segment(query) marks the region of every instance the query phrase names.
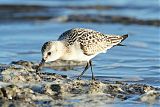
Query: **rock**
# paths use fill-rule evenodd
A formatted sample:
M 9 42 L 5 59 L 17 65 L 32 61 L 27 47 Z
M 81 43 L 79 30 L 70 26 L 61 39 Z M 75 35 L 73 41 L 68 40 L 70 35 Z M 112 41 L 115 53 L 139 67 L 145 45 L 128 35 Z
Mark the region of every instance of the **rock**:
M 26 83 L 33 82 L 37 82 L 41 81 L 41 79 L 37 74 L 36 76 L 35 72 L 30 72 L 29 68 L 25 69 L 27 68 L 22 67 L 16 68 L 16 67 L 14 68 L 10 67 L 6 69 L 1 72 L 2 77 L 2 81 L 4 82 L 17 83 Z
M 159 99 L 160 99 L 160 92 L 153 90 L 151 90 L 141 95 L 140 98 L 138 98 L 139 101 L 146 102 L 152 104 L 155 102 L 157 102 L 155 101 Z M 159 101 L 160 101 L 160 100 L 159 100 Z
M 129 84 L 121 82 L 116 81 L 114 82 L 109 82 L 97 80 L 96 81 L 88 80 L 75 80 L 70 78 L 65 75 L 59 75 L 55 73 L 46 73 L 48 72 L 37 74 L 35 72 L 35 67 L 39 64 L 35 63 L 26 61 L 19 61 L 15 62 L 11 62 L 13 63 L 10 65 L 5 65 L 1 64 L 0 66 L 1 70 L 0 89 L 0 102 L 2 102 L 2 107 L 3 105 L 12 106 L 22 106 L 18 101 L 25 105 L 38 106 L 81 106 L 87 104 L 91 106 L 102 106 L 106 104 L 107 103 L 113 103 L 115 99 L 119 99 L 119 101 L 137 101 L 151 103 L 155 102 L 160 99 L 159 98 L 160 93 L 159 92 L 160 88 L 156 88 L 148 85 L 142 84 Z M 133 97 L 138 96 L 138 99 Z M 60 63 L 59 61 L 57 64 Z

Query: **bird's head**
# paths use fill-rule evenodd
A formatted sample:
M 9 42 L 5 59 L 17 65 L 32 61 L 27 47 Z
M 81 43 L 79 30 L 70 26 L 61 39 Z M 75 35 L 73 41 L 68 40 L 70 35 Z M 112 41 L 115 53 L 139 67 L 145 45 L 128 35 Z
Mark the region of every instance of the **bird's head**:
M 58 59 L 62 56 L 63 52 L 64 48 L 63 50 L 62 43 L 59 41 L 51 41 L 44 43 L 44 45 L 43 45 L 41 50 L 42 54 L 42 60 L 44 60 L 44 62 L 48 62 L 57 60 Z
M 54 61 L 58 59 L 62 56 L 64 52 L 63 53 L 64 50 L 63 45 L 64 44 L 60 42 L 62 41 L 49 41 L 45 43 L 44 43 L 41 49 L 42 55 L 42 59 L 39 65 L 39 66 L 38 70 L 41 66 L 43 66 L 45 62 L 49 62 Z

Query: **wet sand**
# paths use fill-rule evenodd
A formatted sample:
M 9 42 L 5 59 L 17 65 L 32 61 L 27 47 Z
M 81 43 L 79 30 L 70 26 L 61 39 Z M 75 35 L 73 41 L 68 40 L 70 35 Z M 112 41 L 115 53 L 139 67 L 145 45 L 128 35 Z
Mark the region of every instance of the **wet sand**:
M 91 106 L 103 106 L 109 104 L 113 104 L 117 102 L 124 102 L 131 101 L 137 103 L 142 103 L 157 104 L 160 100 L 160 88 L 155 87 L 143 84 L 130 84 L 117 81 L 108 82 L 99 80 L 94 81 L 90 80 L 79 80 L 71 78 L 66 75 L 61 75 L 54 73 L 42 73 L 39 75 L 37 75 L 35 70 L 38 64 L 36 63 L 20 60 L 22 61 L 15 61 L 8 65 L 0 64 L 1 77 L 0 82 L 0 98 L 1 106 L 28 106 L 32 107 L 39 106 L 85 106 L 86 104 Z M 78 65 L 77 63 L 71 62 L 64 62 L 72 65 Z M 59 64 L 60 67 L 62 61 L 58 61 L 56 66 Z M 78 64 L 83 65 L 83 62 Z

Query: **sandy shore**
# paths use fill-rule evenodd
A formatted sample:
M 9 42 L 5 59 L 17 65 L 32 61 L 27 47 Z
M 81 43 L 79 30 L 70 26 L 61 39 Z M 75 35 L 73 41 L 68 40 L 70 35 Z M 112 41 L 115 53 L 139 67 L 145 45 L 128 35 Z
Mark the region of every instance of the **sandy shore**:
M 41 76 L 37 75 L 35 71 L 37 64 L 32 62 L 24 61 L 15 61 L 8 65 L 0 64 L 1 77 L 0 82 L 0 98 L 1 106 L 10 106 L 12 105 L 17 107 L 24 106 L 28 106 L 32 107 L 37 106 L 77 106 L 85 106 L 86 104 L 91 106 L 104 106 L 107 104 L 111 104 L 118 101 L 118 102 L 122 102 L 133 101 L 141 103 L 142 102 L 151 103 L 155 103 L 160 102 L 160 88 L 155 87 L 143 84 L 129 84 L 116 81 L 111 82 L 107 82 L 98 80 L 94 81 L 90 80 L 78 80 L 69 78 L 67 75 L 60 75 L 53 73 L 42 73 Z M 75 65 L 78 63 L 69 62 L 67 63 Z M 54 63 L 60 64 L 60 61 L 56 62 Z M 84 64 L 80 63 L 79 64 L 83 65 Z

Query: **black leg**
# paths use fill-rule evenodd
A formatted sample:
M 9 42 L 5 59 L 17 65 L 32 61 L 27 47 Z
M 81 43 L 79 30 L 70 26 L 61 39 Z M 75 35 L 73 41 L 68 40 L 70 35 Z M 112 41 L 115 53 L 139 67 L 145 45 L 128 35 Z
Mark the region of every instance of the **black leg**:
M 89 63 L 91 68 L 92 78 L 92 80 L 96 80 L 93 72 L 92 65 L 92 61 L 90 59 Z
M 90 65 L 87 61 L 87 64 L 85 68 L 81 74 L 79 75 L 77 79 L 80 79 L 84 73 L 85 73 L 88 68 L 89 68 Z

